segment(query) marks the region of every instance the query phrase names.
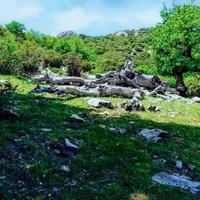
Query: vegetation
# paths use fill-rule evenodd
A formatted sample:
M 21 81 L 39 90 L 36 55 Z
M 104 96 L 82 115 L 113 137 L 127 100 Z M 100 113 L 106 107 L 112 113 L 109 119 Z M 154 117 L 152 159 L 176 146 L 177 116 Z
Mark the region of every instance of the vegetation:
M 128 200 L 138 195 L 146 198 L 149 200 L 175 200 L 179 199 L 190 200 L 197 200 L 198 198 L 186 191 L 181 190 L 157 184 L 153 184 L 151 178 L 154 173 L 165 170 L 170 173 L 174 171 L 174 163 L 177 158 L 181 160 L 185 163 L 195 165 L 195 169 L 189 172 L 190 176 L 198 180 L 200 177 L 199 146 L 200 142 L 199 136 L 200 130 L 200 114 L 198 104 L 189 104 L 182 102 L 172 102 L 162 101 L 158 102 L 153 98 L 146 98 L 141 102 L 145 105 L 150 105 L 156 103 L 156 105 L 161 106 L 162 112 L 157 114 L 149 112 L 136 112 L 131 114 L 127 112 L 119 110 L 106 110 L 109 116 L 105 117 L 101 114 L 105 109 L 96 110 L 88 106 L 85 98 L 77 98 L 70 96 L 61 97 L 48 94 L 42 95 L 33 95 L 28 92 L 35 87 L 35 84 L 15 77 L 2 75 L 0 78 L 8 80 L 14 85 L 18 85 L 15 98 L 16 101 L 15 106 L 20 111 L 21 119 L 17 121 L 1 121 L 0 152 L 5 161 L 0 163 L 0 167 L 3 177 L 5 173 L 6 179 L 1 179 L 0 190 L 0 196 L 5 200 L 13 198 L 9 190 L 16 191 L 15 199 L 43 199 L 52 197 L 56 199 L 77 200 L 103 199 Z M 65 137 L 74 142 L 83 140 L 81 147 L 77 152 L 73 158 L 58 156 L 46 146 L 50 141 L 57 142 L 63 142 Z M 168 131 L 168 135 L 166 139 L 156 144 L 150 144 L 138 138 L 137 133 L 143 128 L 159 128 Z M 77 114 L 87 120 L 84 125 L 71 124 L 69 120 L 71 114 Z M 108 130 L 109 127 L 117 127 L 124 128 L 128 131 L 126 135 L 116 135 Z M 69 164 L 71 171 L 68 175 L 59 169 L 64 164 Z M 116 105 L 125 99 L 107 98 Z M 49 132 L 43 132 L 41 128 L 47 128 L 52 130 Z M 54 187 L 58 188 L 59 192 L 53 192 Z M 172 113 L 176 114 L 173 118 Z
M 152 44 L 154 51 L 154 58 L 156 62 L 159 72 L 164 75 L 169 74 L 175 76 L 177 84 L 177 89 L 182 95 L 186 95 L 187 89 L 183 80 L 183 73 L 187 72 L 192 71 L 200 72 L 200 52 L 199 48 L 200 40 L 200 23 L 199 19 L 200 15 L 200 6 L 192 5 L 185 5 L 181 6 L 176 6 L 171 9 L 165 8 L 161 13 L 163 18 L 163 22 L 157 25 L 153 32 L 152 38 Z

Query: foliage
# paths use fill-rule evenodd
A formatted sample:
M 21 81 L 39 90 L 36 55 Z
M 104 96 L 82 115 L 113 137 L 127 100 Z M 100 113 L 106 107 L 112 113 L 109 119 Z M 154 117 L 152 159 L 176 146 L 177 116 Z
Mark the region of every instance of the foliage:
M 14 71 L 14 62 L 17 56 L 16 52 L 19 46 L 15 40 L 15 37 L 12 35 L 8 35 L 4 37 L 1 37 L 0 35 L 0 72 L 6 73 L 10 73 Z
M 152 46 L 154 50 L 154 59 L 158 67 L 158 71 L 162 74 L 180 74 L 184 73 L 188 71 L 193 71 L 200 70 L 199 66 L 200 66 L 199 48 L 200 38 L 200 23 L 199 19 L 200 13 L 200 6 L 194 5 L 184 5 L 180 6 L 176 6 L 170 10 L 166 10 L 166 9 L 162 12 L 163 22 L 157 25 L 153 32 L 152 37 Z
M 66 56 L 64 63 L 65 67 L 67 68 L 67 72 L 69 76 L 80 76 L 82 71 L 86 71 L 85 70 L 87 67 L 87 63 L 85 63 L 82 57 L 82 55 L 78 54 L 78 55 L 74 53 L 68 53 Z
M 186 74 L 185 77 L 185 81 L 186 85 L 188 88 L 188 92 L 190 96 L 199 96 L 200 98 L 200 73 L 196 74 L 198 73 L 188 73 L 190 74 Z
M 16 65 L 16 69 L 15 72 L 19 74 L 28 74 L 36 72 L 40 67 L 42 67 L 44 59 L 43 58 L 43 52 L 41 48 L 36 45 L 36 44 L 29 41 L 25 41 L 21 46 L 17 53 L 18 56 L 15 65 Z
M 25 28 L 24 24 L 14 21 L 12 21 L 12 22 L 6 25 L 6 27 L 8 30 L 9 31 L 19 37 L 23 37 L 24 35 L 24 31 L 26 30 L 26 26 Z
M 13 87 L 10 82 L 6 81 L 4 81 L 0 80 L 0 111 L 2 108 L 6 108 L 9 107 L 10 102 L 16 89 L 16 87 Z

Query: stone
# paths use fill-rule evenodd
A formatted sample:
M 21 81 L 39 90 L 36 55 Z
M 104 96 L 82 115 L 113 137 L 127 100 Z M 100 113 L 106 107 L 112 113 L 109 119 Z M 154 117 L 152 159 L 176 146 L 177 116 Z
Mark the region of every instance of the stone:
M 151 112 L 159 112 L 160 111 L 160 107 L 158 107 L 154 105 L 152 106 L 150 106 L 146 109 L 149 110 Z
M 69 167 L 65 165 L 64 165 L 62 166 L 61 167 L 61 171 L 69 173 L 70 171 Z
M 192 100 L 192 102 L 199 103 L 200 103 L 200 97 L 193 97 Z
M 196 194 L 200 194 L 200 182 L 194 181 L 192 181 L 190 177 L 185 176 L 177 174 L 169 174 L 165 172 L 155 174 L 152 178 L 153 180 L 154 181 L 160 184 L 164 185 L 168 185 L 174 187 L 182 188 L 183 189 L 188 190 L 193 193 Z
M 121 128 L 109 128 L 110 131 L 120 135 L 124 135 L 126 132 L 126 130 Z
M 165 136 L 166 136 L 167 132 L 160 129 L 142 129 L 142 130 L 139 134 L 140 137 L 147 140 L 149 142 L 156 143 L 160 140 Z
M 130 112 L 135 111 L 145 111 L 145 107 L 137 101 L 134 99 L 129 100 L 131 101 L 127 101 L 121 104 L 121 108 L 125 109 L 125 110 Z
M 93 98 L 89 98 L 88 100 L 88 104 L 96 108 L 100 108 L 105 107 L 105 108 L 114 109 L 114 108 L 113 104 L 109 101 L 107 101 L 99 99 Z
M 72 122 L 79 123 L 85 123 L 85 120 L 79 116 L 75 114 L 72 114 L 70 118 L 71 123 Z
M 176 168 L 180 170 L 183 168 L 183 164 L 182 161 L 178 160 L 175 162 L 175 164 Z
M 72 150 L 72 151 L 80 149 L 79 148 L 79 147 L 69 141 L 69 140 L 65 138 L 65 142 L 64 145 L 65 143 L 65 148 L 68 150 Z
M 49 128 L 43 128 L 39 130 L 42 130 L 40 131 L 47 132 L 51 132 L 53 130 Z
M 158 94 L 160 94 L 164 95 L 165 93 L 165 88 L 162 86 L 160 85 L 152 91 L 150 95 L 155 96 Z

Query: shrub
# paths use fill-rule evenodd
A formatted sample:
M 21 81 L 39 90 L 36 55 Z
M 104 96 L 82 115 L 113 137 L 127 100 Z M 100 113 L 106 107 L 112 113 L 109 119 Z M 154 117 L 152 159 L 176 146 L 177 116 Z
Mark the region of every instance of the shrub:
M 63 64 L 63 57 L 58 53 L 52 50 L 46 50 L 48 51 L 44 51 L 44 67 L 55 67 L 60 68 Z
M 199 96 L 200 98 L 200 72 L 199 74 L 189 73 L 190 74 L 186 74 L 185 79 L 186 86 L 188 87 L 188 94 L 191 96 Z

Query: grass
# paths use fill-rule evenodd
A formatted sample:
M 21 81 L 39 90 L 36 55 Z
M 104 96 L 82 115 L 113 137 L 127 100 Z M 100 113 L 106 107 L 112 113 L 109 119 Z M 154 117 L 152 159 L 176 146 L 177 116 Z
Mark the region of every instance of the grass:
M 18 85 L 15 104 L 21 116 L 20 120 L 16 122 L 12 121 L 0 121 L 0 198 L 3 199 L 35 199 L 90 200 L 133 200 L 137 199 L 146 200 L 175 200 L 182 199 L 187 200 L 198 199 L 198 197 L 193 195 L 186 191 L 156 184 L 152 182 L 151 178 L 154 173 L 162 171 L 175 172 L 174 163 L 176 159 L 180 159 L 185 163 L 194 165 L 195 169 L 186 173 L 196 180 L 200 180 L 200 161 L 199 157 L 200 147 L 200 109 L 198 104 L 188 104 L 184 102 L 176 102 L 158 101 L 153 98 L 148 98 L 143 100 L 143 104 L 148 105 L 158 105 L 162 108 L 160 113 L 142 112 L 129 113 L 118 109 L 114 110 L 96 109 L 89 107 L 85 98 L 78 98 L 71 96 L 60 97 L 48 94 L 36 95 L 28 93 L 36 85 L 32 82 L 10 76 L 1 75 L 0 78 L 9 80 L 14 85 Z M 82 143 L 81 147 L 75 155 L 62 157 L 57 156 L 49 149 L 45 146 L 50 142 L 62 142 L 66 137 L 75 143 L 78 142 Z M 137 136 L 138 132 L 143 128 L 159 128 L 168 131 L 168 137 L 162 141 L 156 144 L 151 144 L 141 140 Z M 86 119 L 86 123 L 82 125 L 73 124 L 68 121 L 71 114 L 78 114 Z M 126 128 L 128 134 L 119 136 L 109 131 L 108 127 L 115 127 Z M 67 175 L 59 169 L 64 164 L 69 164 L 71 172 Z M 107 98 L 117 105 L 125 99 L 116 98 Z M 167 161 L 166 163 L 158 162 L 154 162 L 156 156 Z M 53 129 L 49 132 L 43 132 L 40 128 L 48 128 Z M 107 117 L 100 114 L 105 111 L 109 112 Z M 58 189 L 57 193 L 53 192 L 54 187 Z M 175 118 L 170 114 L 175 112 Z M 134 125 L 129 123 L 134 121 Z M 104 124 L 106 128 L 100 126 Z

